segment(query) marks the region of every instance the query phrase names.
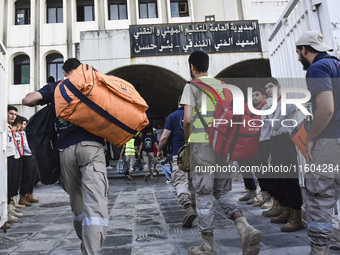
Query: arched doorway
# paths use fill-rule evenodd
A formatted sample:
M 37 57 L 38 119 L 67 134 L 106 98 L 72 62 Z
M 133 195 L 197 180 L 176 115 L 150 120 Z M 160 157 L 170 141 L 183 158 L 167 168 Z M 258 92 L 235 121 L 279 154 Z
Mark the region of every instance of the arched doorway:
M 270 63 L 268 59 L 251 59 L 244 61 L 240 62 L 226 68 L 216 75 L 215 77 L 222 80 L 227 83 L 235 85 L 239 87 L 243 90 L 244 94 L 246 94 L 246 88 L 248 87 L 263 86 L 262 81 L 263 83 L 263 78 L 271 77 Z

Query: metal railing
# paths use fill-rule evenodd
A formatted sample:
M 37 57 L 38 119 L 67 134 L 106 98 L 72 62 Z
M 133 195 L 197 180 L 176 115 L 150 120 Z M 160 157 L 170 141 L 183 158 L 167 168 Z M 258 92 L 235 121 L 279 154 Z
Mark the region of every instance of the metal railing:
M 282 12 L 288 4 L 289 0 L 252 0 L 251 2 L 254 18 L 255 19 L 259 21 L 259 23 L 276 23 L 277 20 L 280 16 Z

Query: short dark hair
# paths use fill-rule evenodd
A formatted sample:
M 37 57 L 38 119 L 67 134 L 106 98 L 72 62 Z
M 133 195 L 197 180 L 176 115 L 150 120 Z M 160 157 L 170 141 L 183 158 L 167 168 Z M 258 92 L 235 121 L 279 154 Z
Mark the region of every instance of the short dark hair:
M 16 111 L 17 113 L 18 111 L 18 109 L 12 105 L 8 105 L 8 112 L 12 110 Z
M 63 72 L 69 73 L 73 70 L 77 69 L 77 68 L 81 63 L 78 59 L 74 58 L 70 58 L 66 60 L 63 65 L 62 68 L 65 71 Z
M 301 51 L 303 46 L 304 47 L 305 47 L 306 50 L 312 53 L 316 53 L 317 54 L 322 52 L 316 50 L 309 45 L 302 45 L 300 46 L 295 46 Z
M 144 130 L 145 133 L 153 133 L 153 131 L 152 127 L 148 125 Z
M 48 83 L 54 83 L 55 82 L 55 78 L 53 76 L 49 76 L 47 80 Z
M 11 125 L 13 127 L 14 126 L 21 125 L 22 124 L 24 120 L 22 116 L 18 115 L 17 116 L 15 120 Z
M 209 67 L 209 58 L 208 54 L 202 51 L 194 51 L 189 57 L 188 61 L 190 66 L 190 64 L 192 64 L 198 72 L 202 73 L 203 72 L 207 72 Z
M 255 87 L 254 89 L 253 87 L 253 92 L 260 92 L 262 96 L 263 95 L 266 95 L 266 93 L 264 89 L 265 88 L 259 87 Z
M 22 115 L 23 121 L 24 121 L 28 122 L 27 118 L 23 116 Z
M 268 83 L 272 83 L 276 86 L 280 85 L 279 84 L 278 80 L 276 78 L 272 77 L 268 78 L 264 81 L 264 86 L 268 84 Z

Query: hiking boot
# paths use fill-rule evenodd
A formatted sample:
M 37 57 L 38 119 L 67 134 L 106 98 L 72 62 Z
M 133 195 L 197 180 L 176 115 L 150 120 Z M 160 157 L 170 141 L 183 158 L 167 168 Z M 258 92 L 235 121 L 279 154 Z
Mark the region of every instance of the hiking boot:
M 202 236 L 202 241 L 200 245 L 201 246 L 193 246 L 189 248 L 188 254 L 191 255 L 217 255 L 217 252 L 215 248 L 214 241 L 214 237 L 212 236 L 205 236 L 203 233 Z
M 33 195 L 33 193 L 28 193 L 27 196 L 27 201 L 31 203 L 38 203 L 39 201 L 39 200 L 34 198 Z
M 1 225 L 1 230 L 2 228 L 5 232 L 6 230 L 6 229 L 10 228 L 11 225 L 7 222 L 2 226 Z
M 27 195 L 29 194 L 24 194 L 26 195 L 20 195 L 20 198 L 18 203 L 21 205 L 29 206 L 33 205 L 31 203 L 27 201 Z
M 133 180 L 132 173 L 131 171 L 128 176 L 128 178 L 131 182 Z
M 248 190 L 247 194 L 244 196 L 239 198 L 239 201 L 248 201 L 250 198 L 250 191 Z
M 183 227 L 188 228 L 192 227 L 192 224 L 193 222 L 197 216 L 197 215 L 191 205 L 191 204 L 185 206 L 185 211 L 186 213 L 183 219 L 182 226 Z
M 8 206 L 8 213 L 16 217 L 23 217 L 23 214 L 21 213 L 19 213 L 14 210 L 14 205 L 13 207 L 12 201 Z
M 18 218 L 14 216 L 9 213 L 8 216 L 8 221 L 6 222 L 10 223 L 14 223 L 18 222 Z
M 261 200 L 260 198 L 257 202 L 253 203 L 254 208 L 255 207 L 259 207 L 263 205 L 269 198 L 270 200 L 268 193 L 266 192 L 261 192 Z
M 256 190 L 250 190 L 250 197 L 248 201 L 247 200 L 247 204 L 251 205 L 252 204 L 255 202 L 256 194 Z
M 272 208 L 274 201 L 274 199 L 273 198 L 269 196 L 267 200 L 261 207 L 261 209 L 268 209 Z
M 258 254 L 260 250 L 260 246 L 259 244 L 262 238 L 262 234 L 261 232 L 250 225 L 249 224 L 244 216 L 237 218 L 234 222 L 239 234 L 241 238 L 242 244 L 243 255 L 256 255 Z
M 291 212 L 290 217 L 287 223 L 281 227 L 281 231 L 284 232 L 294 232 L 305 228 L 301 219 L 301 210 L 299 210 L 291 209 Z
M 327 255 L 328 253 L 328 245 L 322 246 L 321 246 L 311 243 L 311 250 L 309 254 L 310 255 Z
M 272 217 L 270 220 L 271 223 L 276 223 L 278 224 L 287 223 L 290 217 L 291 211 L 290 207 L 285 206 L 280 207 L 282 208 L 282 212 L 279 216 L 275 217 Z
M 13 202 L 14 207 L 19 208 L 24 208 L 27 206 L 23 205 L 20 205 L 17 201 L 17 196 L 15 196 L 11 198 Z
M 274 201 L 272 208 L 270 210 L 262 212 L 262 215 L 265 217 L 274 217 L 279 216 L 282 212 L 282 208 L 280 208 L 279 200 L 278 202 L 275 198 Z

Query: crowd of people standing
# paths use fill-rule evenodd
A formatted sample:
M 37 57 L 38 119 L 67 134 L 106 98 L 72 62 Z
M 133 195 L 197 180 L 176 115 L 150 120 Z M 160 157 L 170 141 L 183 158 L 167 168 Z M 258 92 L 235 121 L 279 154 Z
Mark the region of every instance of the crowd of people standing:
M 121 157 L 124 151 L 129 164 L 128 177 L 132 182 L 135 162 L 136 158 L 142 158 L 144 163 L 145 182 L 153 178 L 156 149 L 159 159 L 168 154 L 172 171 L 168 175 L 177 191 L 178 201 L 186 212 L 181 226 L 192 227 L 195 218 L 201 235 L 201 245 L 189 247 L 189 255 L 216 255 L 214 236 L 214 216 L 213 203 L 215 198 L 228 218 L 234 223 L 242 243 L 242 251 L 244 255 L 259 254 L 262 232 L 249 224 L 240 207 L 236 202 L 231 191 L 231 173 L 220 175 L 213 172 L 198 171 L 195 166 L 228 165 L 233 164 L 229 159 L 215 152 L 209 144 L 209 137 L 202 122 L 214 116 L 215 108 L 213 100 L 208 98 L 207 116 L 203 119 L 199 117 L 202 111 L 202 91 L 191 83 L 187 83 L 178 102 L 178 109 L 168 116 L 163 131 L 159 126 L 155 136 L 151 127 L 147 127 L 140 138 L 136 136 L 123 146 Z M 106 173 L 106 165 L 102 139 L 71 123 L 56 121 L 56 126 L 59 132 L 57 144 L 59 152 L 64 188 L 69 194 L 75 230 L 82 243 L 81 248 L 83 254 L 99 254 L 105 238 L 108 225 L 108 212 L 107 208 L 108 184 Z M 340 106 L 339 102 L 340 92 L 340 61 L 326 53 L 333 49 L 326 45 L 320 32 L 308 31 L 302 35 L 296 43 L 296 50 L 299 60 L 307 72 L 307 85 L 312 97 L 311 101 L 314 118 L 307 136 L 306 147 L 306 162 L 317 166 L 321 164 L 331 164 L 335 167 L 340 165 Z M 281 86 L 279 79 L 272 77 L 265 80 L 261 86 L 253 88 L 252 99 L 253 106 L 258 110 L 263 111 L 269 109 L 274 101 L 277 107 L 272 114 L 262 115 L 263 124 L 255 157 L 239 162 L 240 167 L 252 165 L 298 166 L 296 147 L 291 139 L 292 126 L 286 123 L 296 118 L 297 109 L 295 105 L 286 105 L 285 114 L 282 113 Z M 281 224 L 281 232 L 294 232 L 304 229 L 301 211 L 303 201 L 298 172 L 288 176 L 282 173 L 277 175 L 255 174 L 249 173 L 243 175 L 247 194 L 239 200 L 246 201 L 250 205 L 266 207 L 270 210 L 263 211 L 262 215 L 270 218 L 270 223 Z M 307 231 L 311 246 L 310 255 L 327 254 L 328 246 L 331 238 L 332 224 L 331 214 L 340 193 L 339 171 L 329 171 L 325 174 L 310 171 L 305 176 Z M 20 218 L 16 197 L 20 192 L 20 204 L 37 202 L 32 196 L 34 180 L 34 168 L 24 132 L 25 119 L 17 115 L 17 108 L 8 105 L 8 186 L 9 222 L 15 222 L 16 216 Z M 194 51 L 188 58 L 190 77 L 216 89 L 217 93 L 223 96 L 223 90 L 217 87 L 223 82 L 208 75 L 209 57 L 204 51 Z M 31 106 L 53 102 L 53 92 L 58 83 L 50 83 L 41 89 L 27 94 L 22 103 Z M 191 172 L 185 172 L 179 168 L 177 154 L 181 147 L 190 144 L 191 154 Z M 69 59 L 63 65 L 64 77 L 69 77 L 80 64 L 78 59 Z M 172 136 L 172 150 L 163 152 Z M 261 190 L 261 196 L 257 197 L 255 177 Z M 278 119 L 270 125 L 268 119 Z

